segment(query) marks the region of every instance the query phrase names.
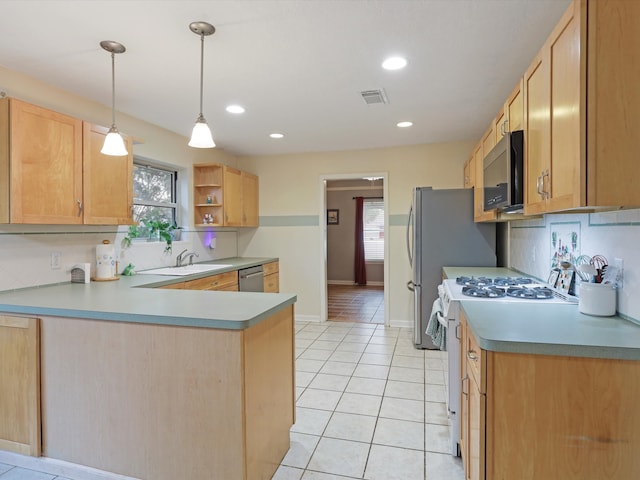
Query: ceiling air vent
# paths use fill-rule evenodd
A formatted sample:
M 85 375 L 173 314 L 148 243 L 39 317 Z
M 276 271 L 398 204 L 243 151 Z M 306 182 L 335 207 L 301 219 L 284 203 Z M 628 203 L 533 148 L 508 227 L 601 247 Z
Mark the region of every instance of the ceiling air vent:
M 383 89 L 377 90 L 370 90 L 359 92 L 367 105 L 376 104 L 384 104 L 388 103 L 386 95 Z

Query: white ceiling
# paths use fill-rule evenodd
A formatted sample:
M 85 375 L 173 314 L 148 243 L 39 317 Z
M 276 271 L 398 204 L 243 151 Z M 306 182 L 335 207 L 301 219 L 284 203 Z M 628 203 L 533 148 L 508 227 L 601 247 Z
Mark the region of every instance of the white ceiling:
M 234 0 L 230 1 L 110 0 L 0 0 L 0 64 L 110 107 L 111 101 L 110 57 L 99 45 L 100 40 L 117 40 L 127 47 L 126 53 L 116 56 L 116 109 L 188 137 L 199 110 L 200 38 L 188 29 L 192 21 L 206 21 L 216 26 L 216 34 L 205 38 L 205 75 L 204 112 L 218 146 L 234 154 L 267 154 L 355 149 L 478 139 L 571 0 Z M 384 87 L 389 101 L 387 105 L 366 105 L 358 92 Z M 405 55 L 409 65 L 401 71 L 384 71 L 379 65 L 388 55 Z M 247 112 L 239 116 L 224 111 L 231 102 L 243 105 Z M 415 126 L 404 130 L 394 126 L 400 120 L 411 120 Z M 284 132 L 283 140 L 269 139 L 269 132 Z

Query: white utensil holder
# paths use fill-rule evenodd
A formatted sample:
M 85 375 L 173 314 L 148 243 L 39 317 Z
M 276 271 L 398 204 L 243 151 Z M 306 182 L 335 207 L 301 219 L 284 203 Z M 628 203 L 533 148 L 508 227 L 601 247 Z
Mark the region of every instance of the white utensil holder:
M 582 282 L 579 288 L 579 311 L 582 313 L 595 316 L 612 316 L 616 314 L 616 291 L 613 284 L 590 283 Z

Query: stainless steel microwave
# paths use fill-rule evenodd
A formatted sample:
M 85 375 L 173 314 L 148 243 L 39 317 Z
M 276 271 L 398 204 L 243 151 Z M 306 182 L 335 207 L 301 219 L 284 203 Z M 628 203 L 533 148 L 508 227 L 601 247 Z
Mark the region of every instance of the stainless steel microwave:
M 524 179 L 524 151 L 523 138 L 525 133 L 521 130 L 507 133 L 485 157 L 483 163 L 483 179 L 484 211 L 495 210 L 507 213 L 513 213 L 522 211 L 523 207 Z

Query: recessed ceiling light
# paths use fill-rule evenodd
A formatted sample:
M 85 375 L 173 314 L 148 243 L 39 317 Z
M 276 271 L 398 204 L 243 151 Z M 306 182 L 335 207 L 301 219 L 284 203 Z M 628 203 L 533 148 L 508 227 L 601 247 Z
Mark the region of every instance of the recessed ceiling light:
M 280 133 L 271 133 L 269 136 L 272 138 L 276 139 L 280 139 L 284 137 L 284 135 Z
M 382 63 L 382 67 L 387 70 L 396 70 L 404 68 L 407 64 L 407 60 L 401 57 L 389 57 Z
M 245 110 L 242 106 L 236 105 L 230 105 L 226 107 L 226 111 L 230 113 L 239 114 L 243 113 L 246 111 Z
M 398 123 L 397 122 L 397 126 L 401 128 L 404 128 L 409 127 L 413 125 L 413 123 L 409 121 L 403 121 Z

